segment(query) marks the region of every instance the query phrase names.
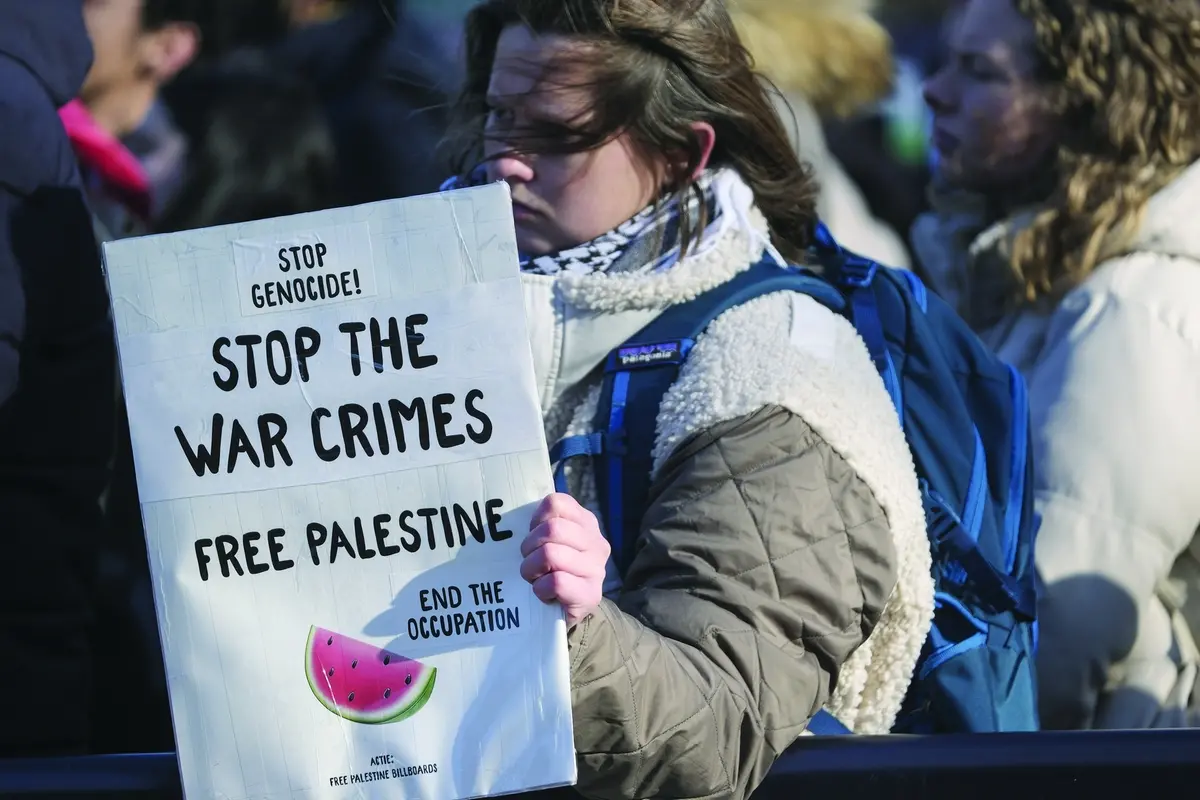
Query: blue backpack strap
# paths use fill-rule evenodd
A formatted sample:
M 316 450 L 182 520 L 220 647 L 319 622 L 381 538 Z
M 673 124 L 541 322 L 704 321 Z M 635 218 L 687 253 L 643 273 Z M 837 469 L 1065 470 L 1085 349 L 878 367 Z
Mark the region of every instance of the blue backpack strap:
M 700 334 L 723 312 L 763 295 L 784 291 L 802 292 L 840 313 L 845 302 L 837 289 L 815 275 L 766 258 L 729 281 L 685 303 L 672 306 L 609 355 L 592 433 L 565 439 L 552 448 L 551 459 L 556 465 L 556 488 L 565 491 L 563 467 L 567 458 L 583 455 L 593 456 L 600 512 L 616 563 L 622 574 L 632 560 L 632 540 L 637 535 L 648 500 L 657 418 L 663 396 L 678 377 L 679 371 Z
M 877 263 L 847 251 L 839 244 L 825 225 L 818 223 L 815 237 L 815 254 L 826 270 L 827 277 L 843 289 L 850 302 L 852 322 L 866 345 L 871 358 L 883 380 L 903 425 L 903 397 L 900 379 L 888 347 L 875 293 L 871 287 L 881 267 Z
M 550 448 L 549 455 L 551 464 L 555 465 L 554 474 L 555 491 L 559 493 L 567 493 L 567 486 L 565 474 L 565 464 L 569 459 L 580 456 L 595 456 L 604 452 L 604 435 L 600 433 L 570 437 L 562 440 Z
M 851 735 L 853 731 L 849 729 L 827 710 L 821 709 L 809 722 L 807 729 L 810 733 L 816 736 Z

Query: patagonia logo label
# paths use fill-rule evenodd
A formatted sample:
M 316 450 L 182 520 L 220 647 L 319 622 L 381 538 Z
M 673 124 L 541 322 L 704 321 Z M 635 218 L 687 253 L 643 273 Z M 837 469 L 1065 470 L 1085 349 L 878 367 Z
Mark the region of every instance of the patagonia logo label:
M 617 368 L 626 369 L 657 365 L 667 363 L 681 363 L 684 357 L 683 343 L 679 341 L 672 341 L 663 343 L 631 346 L 620 348 L 616 353 Z

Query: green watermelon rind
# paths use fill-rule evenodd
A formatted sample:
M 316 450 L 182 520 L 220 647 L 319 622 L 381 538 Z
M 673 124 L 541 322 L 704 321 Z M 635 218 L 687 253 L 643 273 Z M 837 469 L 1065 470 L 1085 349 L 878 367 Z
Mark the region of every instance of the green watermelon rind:
M 314 683 L 314 678 L 309 668 L 312 661 L 316 630 L 316 626 L 310 626 L 305 652 L 305 670 L 306 680 L 315 698 L 329 711 L 344 720 L 361 724 L 389 724 L 399 722 L 412 717 L 424 707 L 432 695 L 437 675 L 437 668 L 426 666 L 421 679 L 426 682 L 417 695 L 394 712 L 387 712 L 371 714 L 366 713 L 362 714 L 347 711 L 330 702 Z

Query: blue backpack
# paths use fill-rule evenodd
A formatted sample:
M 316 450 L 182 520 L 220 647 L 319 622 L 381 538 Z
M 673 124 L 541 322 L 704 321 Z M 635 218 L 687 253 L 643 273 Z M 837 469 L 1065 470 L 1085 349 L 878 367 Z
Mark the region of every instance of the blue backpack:
M 900 416 L 920 480 L 934 565 L 935 619 L 893 733 L 926 733 L 1035 731 L 1038 727 L 1035 684 L 1036 604 L 1033 555 L 1036 525 L 1032 505 L 1028 401 L 1022 375 L 991 353 L 947 304 L 929 292 L 913 273 L 883 267 L 843 249 L 822 225 L 812 252 L 825 274 L 779 265 L 771 257 L 693 300 L 670 308 L 609 355 L 593 434 L 565 439 L 551 449 L 559 490 L 564 492 L 563 465 L 567 459 L 583 455 L 594 459 L 600 513 L 619 569 L 623 573 L 632 559 L 649 492 L 655 425 L 662 398 L 676 378 L 696 338 L 723 312 L 761 295 L 787 290 L 805 293 L 851 321 L 864 341 Z M 816 735 L 847 733 L 847 729 L 824 711 L 808 727 Z

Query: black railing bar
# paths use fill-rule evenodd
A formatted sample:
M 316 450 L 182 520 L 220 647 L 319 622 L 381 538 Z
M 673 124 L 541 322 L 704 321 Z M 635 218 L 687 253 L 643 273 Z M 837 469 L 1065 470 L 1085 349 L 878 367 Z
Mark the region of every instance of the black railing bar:
M 1044 732 L 1021 734 L 984 734 L 947 736 L 803 737 L 779 759 L 771 773 L 777 775 L 915 771 L 930 773 L 969 770 L 1049 768 L 1057 769 L 1154 767 L 1159 766 L 1200 766 L 1200 730 L 1176 729 L 1130 731 Z
M 180 792 L 180 782 L 177 759 L 174 753 L 100 755 L 54 758 L 32 758 L 0 760 L 0 796 L 11 794 L 66 793 L 88 792 L 114 794 L 157 792 Z
M 913 737 L 903 736 L 805 737 L 780 758 L 770 775 L 770 782 L 791 778 L 844 775 L 848 778 L 875 774 L 918 772 L 929 774 L 982 770 L 1052 769 L 1057 770 L 1184 767 L 1200 769 L 1200 730 L 1152 730 L 1138 731 Z M 94 792 L 102 794 L 179 792 L 178 767 L 174 752 L 153 754 L 106 755 L 37 759 L 0 760 L 0 795 Z

